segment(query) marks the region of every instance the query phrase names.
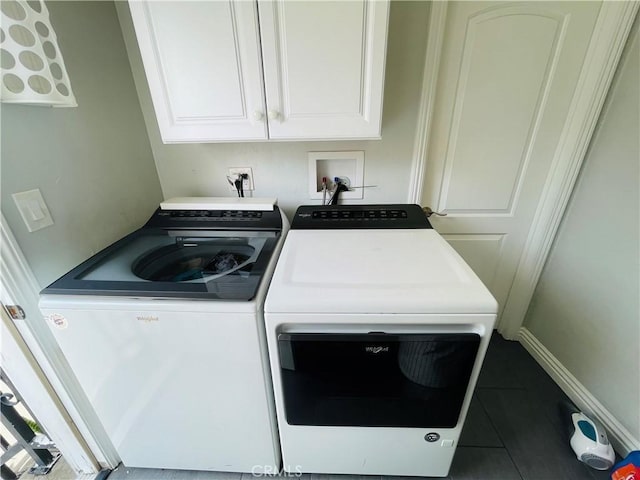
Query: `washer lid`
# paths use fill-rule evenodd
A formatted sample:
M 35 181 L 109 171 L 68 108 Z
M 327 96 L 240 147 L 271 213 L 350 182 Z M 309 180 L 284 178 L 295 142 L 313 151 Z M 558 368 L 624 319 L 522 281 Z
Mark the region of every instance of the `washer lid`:
M 188 298 L 214 300 L 250 301 L 255 297 L 280 236 L 279 232 L 267 231 L 189 230 L 169 230 L 157 228 L 141 228 L 90 258 L 43 290 L 44 294 L 137 296 L 168 298 Z
M 265 313 L 435 313 L 442 314 L 479 313 L 496 314 L 497 302 L 471 269 L 450 245 L 435 230 L 418 229 L 414 230 L 293 230 L 289 232 L 274 274 L 265 304 Z

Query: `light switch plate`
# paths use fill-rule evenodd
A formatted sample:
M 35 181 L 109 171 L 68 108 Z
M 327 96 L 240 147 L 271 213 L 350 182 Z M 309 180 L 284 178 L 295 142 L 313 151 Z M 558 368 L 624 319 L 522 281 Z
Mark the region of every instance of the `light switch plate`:
M 33 232 L 54 224 L 52 217 L 39 189 L 31 190 L 12 194 L 13 199 L 26 225 L 29 232 Z

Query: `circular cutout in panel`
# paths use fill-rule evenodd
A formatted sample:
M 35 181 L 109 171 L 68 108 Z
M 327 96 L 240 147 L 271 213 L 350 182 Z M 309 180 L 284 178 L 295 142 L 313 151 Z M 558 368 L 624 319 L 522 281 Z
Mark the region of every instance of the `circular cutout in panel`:
M 29 7 L 33 10 L 38 13 L 41 13 L 42 9 L 42 6 L 41 1 L 37 0 L 27 0 L 27 3 Z
M 56 56 L 56 49 L 54 45 L 49 41 L 45 41 L 43 44 L 43 49 L 45 53 L 46 56 L 50 59 L 54 59 Z
M 17 94 L 21 93 L 24 89 L 24 82 L 16 75 L 9 73 L 3 76 L 3 82 L 6 88 L 11 92 Z
M 50 65 L 50 69 L 51 73 L 56 80 L 61 80 L 63 76 L 63 72 L 62 69 L 59 64 L 58 64 L 54 62 Z
M 17 43 L 23 46 L 28 47 L 35 45 L 35 36 L 25 27 L 21 25 L 15 24 L 9 28 L 9 36 Z
M 37 93 L 42 94 L 47 94 L 51 91 L 52 87 L 51 83 L 44 77 L 40 75 L 33 75 L 28 78 L 28 83 L 32 90 L 33 90 Z
M 42 37 L 48 37 L 49 35 L 49 29 L 43 22 L 37 21 L 35 24 L 35 28 L 38 34 Z
M 8 17 L 12 19 L 20 21 L 26 19 L 26 12 L 20 4 L 14 0 L 4 0 L 0 2 L 0 10 Z
M 5 40 L 5 34 L 3 29 L 1 27 L 0 29 L 0 42 L 2 42 L 2 44 Z
M 62 83 L 58 83 L 56 86 L 56 88 L 61 95 L 65 96 L 65 97 L 69 95 L 69 91 L 67 87 Z
M 38 71 L 42 70 L 44 66 L 44 62 L 42 58 L 33 52 L 28 50 L 23 50 L 19 55 L 19 59 L 22 65 L 28 69 L 34 71 Z
M 7 70 L 13 68 L 15 65 L 15 59 L 11 53 L 4 49 L 0 49 L 0 66 L 3 70 Z

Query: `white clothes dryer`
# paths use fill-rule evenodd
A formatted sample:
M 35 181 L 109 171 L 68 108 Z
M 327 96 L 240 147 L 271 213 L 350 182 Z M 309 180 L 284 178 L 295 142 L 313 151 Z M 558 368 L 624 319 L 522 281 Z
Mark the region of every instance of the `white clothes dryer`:
M 357 205 L 351 206 L 299 206 L 286 240 L 266 298 L 265 317 L 284 467 L 289 472 L 392 475 L 447 476 L 496 318 L 497 303 L 472 270 L 433 228 L 418 205 Z

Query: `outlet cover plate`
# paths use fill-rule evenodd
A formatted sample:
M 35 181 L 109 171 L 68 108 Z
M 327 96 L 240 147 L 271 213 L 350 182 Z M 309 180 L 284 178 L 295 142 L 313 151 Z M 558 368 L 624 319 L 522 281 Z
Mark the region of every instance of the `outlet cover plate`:
M 243 191 L 254 191 L 254 182 L 253 175 L 251 167 L 230 167 L 228 170 L 228 174 L 232 181 L 236 179 L 238 175 L 244 173 L 248 175 L 247 179 L 243 180 Z M 229 185 L 230 191 L 236 192 L 235 186 Z

